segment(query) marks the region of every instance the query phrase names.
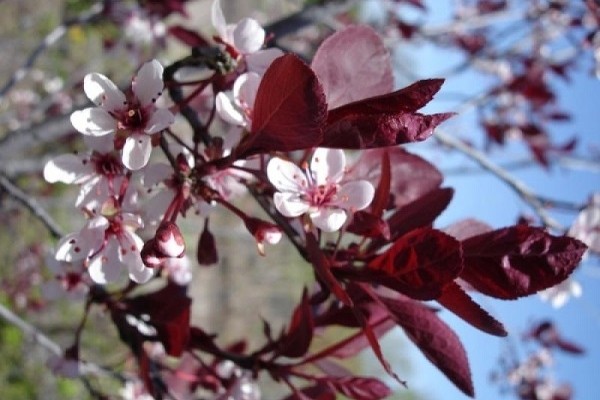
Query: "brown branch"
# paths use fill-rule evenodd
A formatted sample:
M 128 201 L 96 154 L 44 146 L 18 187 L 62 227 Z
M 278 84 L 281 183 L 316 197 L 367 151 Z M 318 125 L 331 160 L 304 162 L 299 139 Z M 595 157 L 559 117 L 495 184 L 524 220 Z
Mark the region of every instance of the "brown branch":
M 549 215 L 546 209 L 547 205 L 533 190 L 517 179 L 505 169 L 492 162 L 484 153 L 468 145 L 456 138 L 444 132 L 438 128 L 434 137 L 441 143 L 463 154 L 475 162 L 482 168 L 498 178 L 510 187 L 524 202 L 530 206 L 546 227 L 558 230 L 564 231 L 564 227 Z
M 62 229 L 36 200 L 24 192 L 12 182 L 10 180 L 3 172 L 0 172 L 0 187 L 10 196 L 30 211 L 35 217 L 39 219 L 55 239 L 63 236 Z

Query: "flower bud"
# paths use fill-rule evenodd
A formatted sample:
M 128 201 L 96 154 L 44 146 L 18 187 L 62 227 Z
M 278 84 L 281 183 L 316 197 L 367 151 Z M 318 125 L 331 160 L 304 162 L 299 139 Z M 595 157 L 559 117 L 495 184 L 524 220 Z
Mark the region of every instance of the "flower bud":
M 171 222 L 163 222 L 158 228 L 155 237 L 156 248 L 158 252 L 167 257 L 180 257 L 185 252 L 185 243 L 182 235 L 177 225 Z
M 155 239 L 149 239 L 144 245 L 140 253 L 143 263 L 149 268 L 157 268 L 162 264 L 164 260 L 164 256 L 158 251 L 156 247 L 156 243 Z
M 249 217 L 244 220 L 247 229 L 254 237 L 257 243 L 258 250 L 261 255 L 265 255 L 264 248 L 264 243 L 272 244 L 276 244 L 282 239 L 282 230 L 277 225 L 255 218 Z

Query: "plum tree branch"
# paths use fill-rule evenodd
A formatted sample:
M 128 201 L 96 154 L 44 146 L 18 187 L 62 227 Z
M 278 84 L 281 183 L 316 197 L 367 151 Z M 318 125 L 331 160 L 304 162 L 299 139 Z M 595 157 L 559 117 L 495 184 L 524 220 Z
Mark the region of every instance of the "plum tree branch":
M 475 162 L 485 170 L 498 178 L 510 187 L 513 191 L 517 193 L 521 199 L 531 207 L 545 226 L 549 228 L 563 231 L 564 227 L 553 218 L 549 214 L 546 209 L 547 205 L 545 201 L 535 194 L 533 190 L 517 179 L 507 170 L 492 162 L 485 154 L 443 131 L 438 128 L 434 136 L 442 144 L 460 152 Z
M 10 196 L 26 208 L 37 218 L 41 221 L 54 238 L 59 238 L 63 236 L 62 230 L 58 224 L 35 199 L 28 195 L 15 185 L 10 180 L 3 172 L 0 172 L 0 187 Z
M 39 57 L 46 50 L 58 42 L 65 34 L 69 27 L 76 25 L 87 23 L 100 15 L 104 8 L 103 2 L 96 3 L 86 11 L 75 17 L 64 21 L 45 36 L 28 57 L 23 65 L 15 71 L 6 83 L 0 89 L 0 102 L 4 97 L 15 85 L 26 77 Z

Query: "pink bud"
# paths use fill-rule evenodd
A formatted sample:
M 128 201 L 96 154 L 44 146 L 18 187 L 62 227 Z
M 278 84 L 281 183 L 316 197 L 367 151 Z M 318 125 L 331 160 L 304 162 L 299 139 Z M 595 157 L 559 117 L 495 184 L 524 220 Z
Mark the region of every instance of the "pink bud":
M 151 239 L 145 243 L 140 253 L 143 263 L 149 268 L 157 268 L 162 264 L 164 260 L 164 256 L 157 251 L 155 239 Z
M 245 221 L 246 228 L 254 237 L 257 242 L 258 250 L 261 255 L 264 255 L 264 243 L 272 244 L 276 244 L 282 239 L 282 231 L 277 225 L 255 218 L 248 217 Z
M 155 237 L 157 251 L 167 257 L 179 257 L 185 252 L 185 245 L 183 237 L 177 225 L 171 222 L 163 222 L 158 228 Z

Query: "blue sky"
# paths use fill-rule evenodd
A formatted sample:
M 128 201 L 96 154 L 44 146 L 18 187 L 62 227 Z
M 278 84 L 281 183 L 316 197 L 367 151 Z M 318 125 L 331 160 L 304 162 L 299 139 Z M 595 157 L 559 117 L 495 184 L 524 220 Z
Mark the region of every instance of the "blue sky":
M 556 310 L 535 296 L 512 302 L 503 302 L 483 297 L 475 298 L 479 303 L 505 324 L 512 337 L 516 338 L 535 321 L 548 318 L 556 322 L 565 337 L 583 345 L 587 352 L 584 357 L 562 356 L 557 353 L 555 375 L 557 382 L 568 382 L 573 385 L 576 399 L 597 399 L 600 389 L 594 379 L 600 366 L 600 302 L 600 266 L 599 260 L 590 260 L 579 267 L 574 276 L 583 285 L 583 298 L 571 300 L 564 308 Z M 488 174 L 461 175 L 446 176 L 445 185 L 455 188 L 456 193 L 450 206 L 437 221 L 437 227 L 443 227 L 466 217 L 475 217 L 497 228 L 512 225 L 520 214 L 531 214 L 531 210 L 503 183 Z M 571 84 L 556 82 L 555 86 L 563 109 L 573 114 L 573 122 L 550 128 L 558 143 L 566 141 L 575 134 L 581 138 L 577 151 L 584 155 L 591 146 L 600 149 L 598 130 L 600 119 L 598 108 L 600 97 L 600 82 L 589 75 L 588 64 L 579 70 Z M 442 316 L 456 331 L 462 340 L 471 361 L 477 399 L 496 399 L 501 397 L 497 387 L 490 385 L 489 377 L 507 341 L 480 332 L 445 311 Z M 547 170 L 535 167 L 514 171 L 514 175 L 538 193 L 550 197 L 582 204 L 593 191 L 600 191 L 600 174 L 559 168 Z M 459 400 L 468 398 L 460 392 L 416 350 L 409 352 L 415 370 L 409 384 L 432 399 Z M 426 46 L 403 49 L 399 56 L 409 55 L 413 74 L 421 78 L 445 77 L 439 74 L 461 61 L 455 54 L 436 47 Z M 465 74 L 448 80 L 427 111 L 452 111 L 457 101 L 449 94 L 464 92 L 479 93 L 486 83 L 483 78 L 470 74 Z M 472 113 L 458 116 L 443 125 L 444 131 L 479 144 L 483 133 L 475 128 Z M 420 144 L 410 149 L 420 152 L 443 170 L 458 165 L 472 165 L 463 156 L 431 150 L 431 146 Z M 529 154 L 521 144 L 514 144 L 503 150 L 495 150 L 491 158 L 502 160 L 519 159 Z M 448 15 L 447 2 L 436 2 L 436 7 L 430 9 L 434 21 L 442 21 Z M 553 213 L 559 221 L 567 226 L 574 220 L 575 213 Z M 386 341 L 386 346 L 393 349 L 395 340 L 400 340 L 396 334 Z

